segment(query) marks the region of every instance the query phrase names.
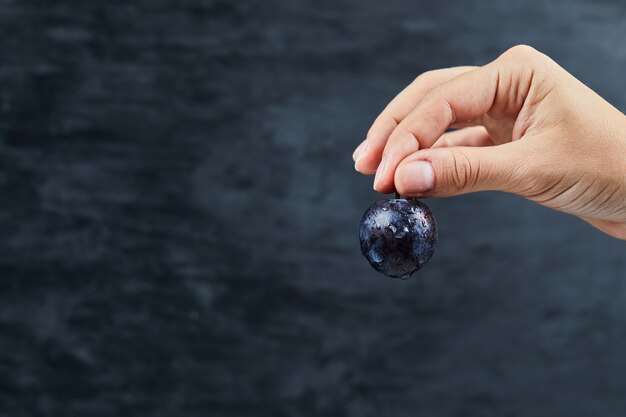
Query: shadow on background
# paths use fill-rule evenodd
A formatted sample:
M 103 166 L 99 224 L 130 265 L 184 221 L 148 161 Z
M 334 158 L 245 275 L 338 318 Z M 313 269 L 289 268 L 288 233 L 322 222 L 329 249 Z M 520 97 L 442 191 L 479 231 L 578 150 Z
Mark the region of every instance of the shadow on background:
M 440 222 L 440 244 L 430 264 L 410 281 L 389 280 L 375 273 L 359 253 L 357 227 L 361 214 L 377 196 L 371 189 L 371 179 L 356 175 L 350 155 L 381 108 L 420 72 L 437 67 L 487 63 L 513 44 L 528 43 L 544 51 L 618 107 L 624 108 L 626 6 L 620 1 L 492 2 L 263 1 L 0 1 L 0 416 L 110 415 L 323 416 L 616 416 L 626 410 L 626 261 L 624 246 L 577 220 L 507 195 L 488 193 L 428 202 Z

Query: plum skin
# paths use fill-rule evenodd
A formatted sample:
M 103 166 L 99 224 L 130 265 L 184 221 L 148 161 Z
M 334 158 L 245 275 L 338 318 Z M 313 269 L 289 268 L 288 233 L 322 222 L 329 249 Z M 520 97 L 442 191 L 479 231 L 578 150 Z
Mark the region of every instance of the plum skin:
M 368 208 L 361 219 L 359 235 L 362 253 L 374 269 L 392 278 L 408 279 L 415 272 L 423 267 L 433 255 L 438 236 L 435 218 L 427 205 L 417 199 L 399 199 L 378 200 Z

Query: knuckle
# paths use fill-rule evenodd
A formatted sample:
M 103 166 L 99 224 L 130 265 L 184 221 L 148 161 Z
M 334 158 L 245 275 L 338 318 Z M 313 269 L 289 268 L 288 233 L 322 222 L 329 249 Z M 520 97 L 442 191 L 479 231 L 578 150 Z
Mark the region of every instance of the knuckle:
M 506 62 L 523 62 L 529 64 L 533 67 L 541 67 L 546 62 L 547 58 L 544 54 L 532 47 L 527 45 L 517 45 L 512 47 L 506 51 L 501 55 L 499 59 Z
M 445 168 L 444 173 L 445 182 L 451 187 L 453 191 L 458 192 L 466 189 L 474 184 L 478 178 L 479 166 L 471 161 L 465 153 L 461 150 L 451 150 L 450 166 Z
M 522 44 L 513 46 L 504 52 L 503 56 L 512 57 L 519 59 L 522 58 L 529 58 L 534 56 L 538 54 L 538 51 L 534 48 L 528 45 Z
M 368 131 L 365 137 L 370 137 L 381 131 L 392 131 L 399 124 L 399 120 L 395 117 L 386 109 L 375 119 L 375 120 Z
M 415 130 L 405 124 L 400 124 L 392 133 L 389 138 L 389 143 L 396 145 L 403 142 L 408 141 L 407 139 L 413 140 L 419 144 L 418 134 Z
M 427 82 L 435 77 L 438 71 L 439 70 L 429 70 L 420 74 L 415 78 L 414 83 L 416 83 L 414 84 Z

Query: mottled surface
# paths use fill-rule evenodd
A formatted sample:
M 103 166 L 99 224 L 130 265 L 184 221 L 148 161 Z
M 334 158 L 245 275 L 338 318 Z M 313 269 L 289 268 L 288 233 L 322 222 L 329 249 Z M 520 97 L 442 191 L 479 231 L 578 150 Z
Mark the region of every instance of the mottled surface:
M 431 211 L 426 204 L 417 199 L 394 198 L 373 202 L 363 215 L 359 227 L 359 235 L 361 252 L 375 270 L 391 278 L 409 279 L 413 273 L 424 267 L 433 255 L 437 241 L 437 226 L 436 221 Z
M 620 1 L 389 1 L 74 0 L 0 0 L 0 417 L 9 416 L 508 416 L 621 416 L 626 406 L 626 247 L 580 221 L 505 195 L 490 193 L 428 202 L 440 225 L 437 253 L 416 279 L 405 281 L 382 278 L 361 256 L 357 231 L 361 214 L 376 197 L 369 179 L 354 174 L 350 155 L 385 102 L 420 72 L 434 67 L 485 63 L 514 43 L 530 43 L 543 50 L 622 109 L 626 103 L 626 5 Z

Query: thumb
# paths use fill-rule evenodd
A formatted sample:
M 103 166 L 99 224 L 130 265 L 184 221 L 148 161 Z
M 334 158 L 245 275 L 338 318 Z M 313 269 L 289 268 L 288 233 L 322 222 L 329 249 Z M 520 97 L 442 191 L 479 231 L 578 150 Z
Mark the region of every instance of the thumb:
M 396 169 L 394 180 L 397 193 L 408 196 L 423 196 L 442 197 L 487 190 L 495 190 L 518 193 L 527 176 L 529 170 L 525 162 L 525 156 L 523 140 L 496 146 L 480 147 L 465 147 L 433 148 L 425 149 L 417 152 L 404 159 Z

